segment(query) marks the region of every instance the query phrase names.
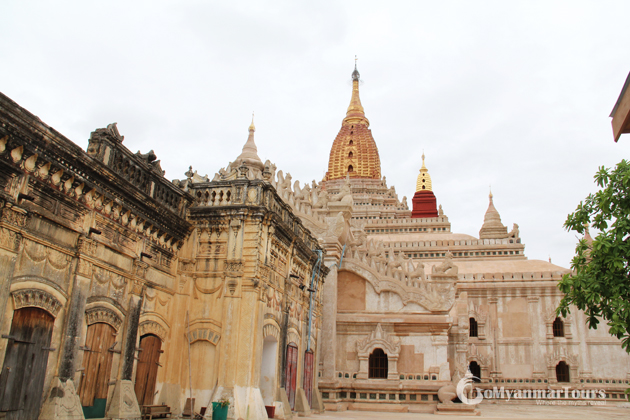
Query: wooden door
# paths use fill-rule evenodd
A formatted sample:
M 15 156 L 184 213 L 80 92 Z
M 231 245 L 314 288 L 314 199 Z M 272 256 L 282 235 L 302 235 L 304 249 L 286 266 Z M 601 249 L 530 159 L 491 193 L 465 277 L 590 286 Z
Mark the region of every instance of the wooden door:
M 312 405 L 313 375 L 314 355 L 312 351 L 305 352 L 304 375 L 303 386 L 310 408 Z
M 298 357 L 298 348 L 294 343 L 290 343 L 287 347 L 287 362 L 286 373 L 285 388 L 290 405 L 293 410 L 295 403 L 296 387 L 297 379 Z
M 161 339 L 154 335 L 150 334 L 141 337 L 140 342 L 140 353 L 136 372 L 135 391 L 139 405 L 152 405 L 154 400 L 156 380 L 161 350 Z
M 19 420 L 30 420 L 38 418 L 43 390 L 52 334 L 54 319 L 49 313 L 42 309 L 29 307 L 16 310 L 14 313 L 2 370 L 0 377 L 0 411 L 6 413 L 6 419 Z
M 100 407 L 104 408 L 107 397 L 113 356 L 113 352 L 109 350 L 114 346 L 116 337 L 114 328 L 108 324 L 102 323 L 95 323 L 88 326 L 83 361 L 83 374 L 79 389 L 79 396 L 83 407 L 92 407 L 96 405 L 101 412 Z M 100 413 L 91 413 L 93 410 L 83 408 L 87 418 L 92 418 Z

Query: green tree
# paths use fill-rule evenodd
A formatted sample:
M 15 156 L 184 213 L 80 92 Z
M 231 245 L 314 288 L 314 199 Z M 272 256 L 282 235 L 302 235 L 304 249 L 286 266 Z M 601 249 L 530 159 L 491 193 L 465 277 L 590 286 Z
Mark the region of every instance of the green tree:
M 596 329 L 601 319 L 607 323 L 610 334 L 622 340 L 622 348 L 630 354 L 630 163 L 624 159 L 614 168 L 600 167 L 594 178 L 601 190 L 589 196 L 578 205 L 577 209 L 567 217 L 564 226 L 568 231 L 575 231 L 586 236 L 576 245 L 576 254 L 571 262 L 572 273 L 564 275 L 558 287 L 565 295 L 556 312 L 565 317 L 570 311 L 569 305 L 573 305 L 586 313 L 589 328 Z M 589 225 L 600 232 L 591 240 L 588 230 Z

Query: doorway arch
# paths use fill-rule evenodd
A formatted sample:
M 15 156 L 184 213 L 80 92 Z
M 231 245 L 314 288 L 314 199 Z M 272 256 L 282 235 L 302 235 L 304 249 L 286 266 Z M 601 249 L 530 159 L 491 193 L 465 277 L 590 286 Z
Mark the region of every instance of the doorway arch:
M 24 307 L 14 311 L 13 317 L 0 379 L 0 412 L 6 413 L 6 419 L 17 420 L 30 420 L 38 417 L 41 403 L 53 329 L 54 319 L 52 315 L 43 309 L 35 307 Z

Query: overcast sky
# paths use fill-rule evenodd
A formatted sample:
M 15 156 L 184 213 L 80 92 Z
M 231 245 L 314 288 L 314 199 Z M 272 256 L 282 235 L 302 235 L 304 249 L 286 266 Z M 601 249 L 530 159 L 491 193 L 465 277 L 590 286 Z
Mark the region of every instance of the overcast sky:
M 614 144 L 609 116 L 630 69 L 630 2 L 478 1 L 345 2 L 141 1 L 2 1 L 0 8 L 0 90 L 84 149 L 91 131 L 117 121 L 126 146 L 133 151 L 154 149 L 169 179 L 182 178 L 189 165 L 209 177 L 241 153 L 253 110 L 256 114 L 256 141 L 260 156 L 301 181 L 321 180 L 326 170 L 330 148 L 349 104 L 355 53 L 362 79 L 361 99 L 379 149 L 383 176 L 411 203 L 423 148 L 436 195 L 455 231 L 477 236 L 488 204 L 489 184 L 504 225 L 519 223 L 527 257 L 569 266 L 577 237 L 561 227 L 567 216 L 587 194 L 596 190 L 592 177 L 601 165 L 611 166 L 629 155 L 630 134 Z

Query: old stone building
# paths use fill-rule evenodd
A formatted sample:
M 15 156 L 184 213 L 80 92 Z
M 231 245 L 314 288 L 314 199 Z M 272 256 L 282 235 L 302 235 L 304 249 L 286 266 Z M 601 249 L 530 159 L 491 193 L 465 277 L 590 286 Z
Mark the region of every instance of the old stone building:
M 0 95 L 0 180 L 2 184 L 0 232 L 1 322 L 0 353 L 4 361 L 0 378 L 0 414 L 11 419 L 139 418 L 142 405 L 167 404 L 174 415 L 191 411 L 189 397 L 196 412 L 222 398 L 230 399 L 230 418 L 267 419 L 265 406 L 275 407 L 278 416 L 320 405 L 315 387 L 322 312 L 322 282 L 328 273 L 322 246 L 268 181 L 272 174 L 256 155 L 253 125 L 237 166 L 213 182 L 190 171 L 184 181 L 167 182 L 154 153 L 133 153 L 125 146 L 115 124 L 92 132 L 86 152 L 6 97 Z M 326 211 L 313 220 L 324 226 Z
M 350 105 L 332 147 L 325 179 L 302 184 L 258 156 L 253 121 L 241 154 L 210 178 L 188 168 L 185 180 L 167 180 L 154 153 L 132 153 L 114 124 L 92 132 L 86 152 L 8 98 L 0 94 L 0 272 L 1 332 L 0 416 L 13 419 L 139 418 L 143 406 L 166 405 L 174 415 L 210 414 L 212 401 L 230 400 L 229 418 L 265 419 L 269 407 L 279 419 L 316 410 L 448 411 L 452 404 L 439 397 L 469 369 L 484 387 L 605 389 L 607 398 L 619 400 L 630 379 L 630 359 L 604 329 L 587 330 L 582 313 L 575 311 L 566 320 L 554 316 L 560 296 L 555 283 L 567 270 L 549 262 L 526 259 L 517 224 L 507 230 L 491 197 L 477 237 L 453 232 L 436 193 L 423 155 L 411 208 L 382 175 L 378 149 L 359 97 L 359 72 L 355 67 Z

